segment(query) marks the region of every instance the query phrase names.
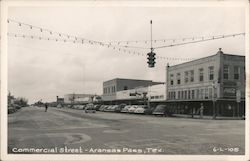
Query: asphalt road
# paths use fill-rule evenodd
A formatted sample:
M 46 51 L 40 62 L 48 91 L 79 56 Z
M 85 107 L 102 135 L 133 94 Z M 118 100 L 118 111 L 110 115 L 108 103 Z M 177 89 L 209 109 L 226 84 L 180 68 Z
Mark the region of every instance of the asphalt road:
M 15 113 L 8 115 L 8 152 L 11 153 L 59 153 L 82 154 L 150 154 L 186 154 L 201 155 L 206 154 L 219 155 L 223 154 L 236 155 L 241 155 L 245 153 L 245 133 L 244 129 L 245 125 L 245 120 L 208 120 L 181 118 L 158 117 L 132 114 L 127 114 L 100 112 L 94 114 L 90 113 L 85 114 L 83 110 L 67 109 L 49 108 L 48 112 L 44 112 L 44 108 L 34 107 L 26 107 Z

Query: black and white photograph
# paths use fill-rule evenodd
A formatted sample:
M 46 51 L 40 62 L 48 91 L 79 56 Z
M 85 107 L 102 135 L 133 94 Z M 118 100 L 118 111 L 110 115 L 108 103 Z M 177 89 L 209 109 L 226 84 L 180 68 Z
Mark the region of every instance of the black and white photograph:
M 1 6 L 1 145 L 1 160 L 95 160 L 188 160 L 249 160 L 249 106 L 248 102 L 249 96 L 249 24 L 249 2 L 243 1 L 192 1 L 188 2 L 176 1 L 57 1 L 25 1 L 21 2 L 11 1 L 2 1 Z

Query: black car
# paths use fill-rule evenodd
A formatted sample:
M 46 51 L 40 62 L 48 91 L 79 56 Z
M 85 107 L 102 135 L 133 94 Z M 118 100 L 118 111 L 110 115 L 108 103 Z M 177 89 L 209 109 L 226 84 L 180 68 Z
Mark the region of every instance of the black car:
M 166 116 L 164 117 L 168 116 L 171 116 L 172 114 L 171 110 L 165 105 L 157 105 L 155 109 L 152 113 L 153 115 L 158 116 L 156 115 L 162 116 Z

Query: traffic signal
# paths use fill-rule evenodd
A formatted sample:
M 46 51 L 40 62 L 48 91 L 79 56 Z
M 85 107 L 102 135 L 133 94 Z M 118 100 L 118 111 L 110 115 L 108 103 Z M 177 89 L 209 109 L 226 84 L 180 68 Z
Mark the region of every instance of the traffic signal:
M 152 66 L 153 68 L 156 62 L 155 61 L 155 56 L 156 54 L 151 51 L 151 52 L 147 54 L 148 56 L 147 60 L 148 58 L 148 62 L 146 63 L 148 63 L 148 67 L 152 68 Z

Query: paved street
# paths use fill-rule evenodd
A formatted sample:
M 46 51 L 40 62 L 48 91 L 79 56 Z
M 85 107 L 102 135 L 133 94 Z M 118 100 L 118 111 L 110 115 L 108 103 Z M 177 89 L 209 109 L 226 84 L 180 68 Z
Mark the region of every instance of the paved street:
M 83 110 L 49 108 L 48 112 L 44 112 L 44 108 L 34 107 L 26 107 L 15 113 L 8 115 L 8 146 L 9 153 L 22 153 L 24 148 L 42 148 L 55 149 L 49 153 L 74 153 L 107 154 L 111 153 L 134 154 L 225 154 L 235 155 L 244 154 L 244 127 L 245 125 L 243 120 L 206 120 L 182 118 L 157 117 L 131 114 L 109 113 L 96 111 L 98 112 L 94 114 L 90 113 L 85 114 Z M 47 153 L 47 151 L 43 151 L 42 153 Z M 26 151 L 24 153 L 32 153 Z

